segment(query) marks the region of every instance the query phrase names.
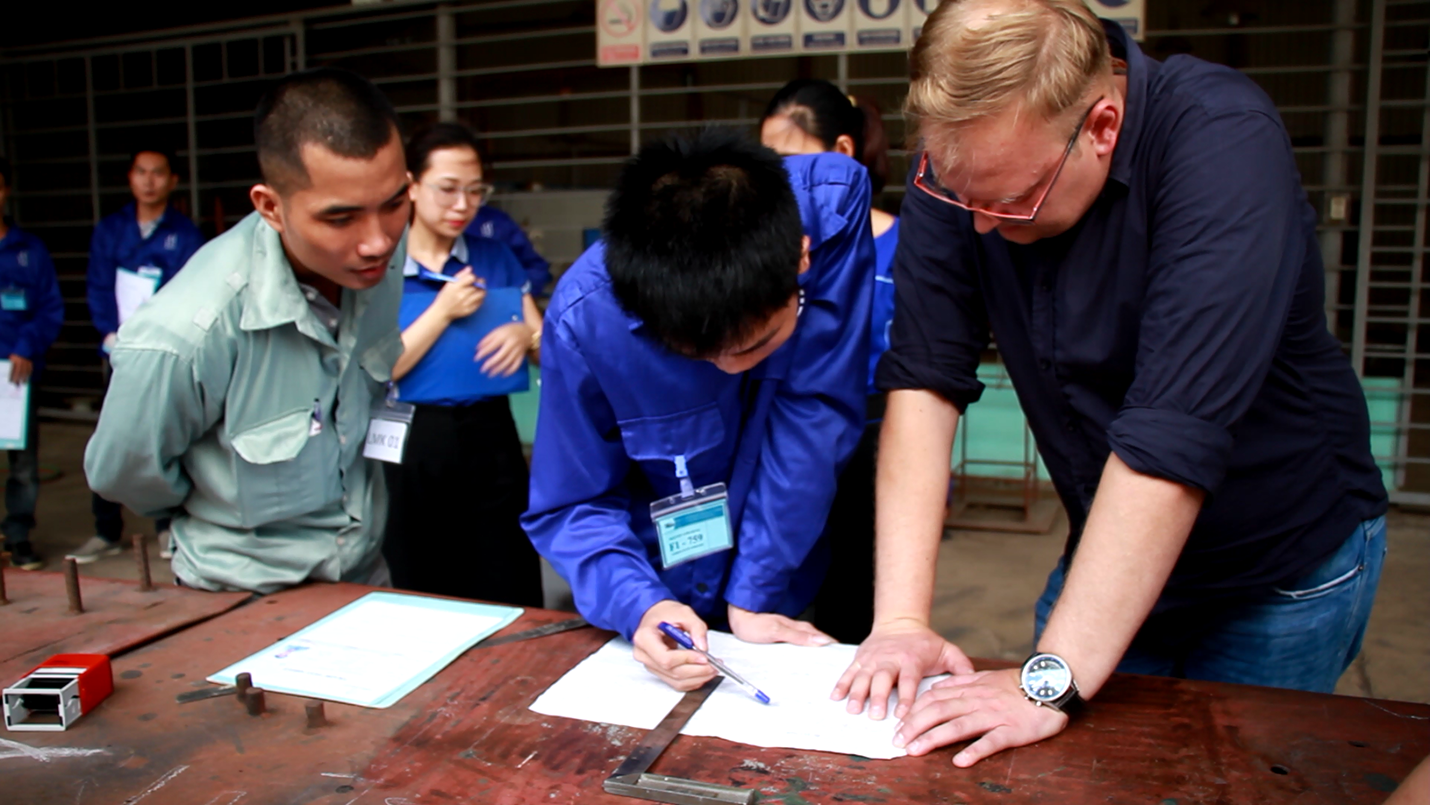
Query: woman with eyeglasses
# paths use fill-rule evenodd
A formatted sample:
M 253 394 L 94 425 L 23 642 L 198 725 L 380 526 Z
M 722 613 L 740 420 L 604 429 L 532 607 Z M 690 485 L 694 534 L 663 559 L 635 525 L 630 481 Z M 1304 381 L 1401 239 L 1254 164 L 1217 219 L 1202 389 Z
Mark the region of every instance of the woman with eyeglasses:
M 538 359 L 542 323 L 524 270 L 505 243 L 463 234 L 492 188 L 484 182 L 484 167 L 475 135 L 463 125 L 441 122 L 415 134 L 406 148 L 413 216 L 407 239 L 403 303 L 399 319 L 404 350 L 393 369 L 395 399 L 415 406 L 400 464 L 386 464 L 390 504 L 384 548 L 396 588 L 531 606 L 542 605 L 539 559 L 517 520 L 527 506 L 528 469 L 505 391 L 522 387 L 528 359 Z
M 870 219 L 876 247 L 875 286 L 872 306 L 867 387 L 869 397 L 868 420 L 860 445 L 839 479 L 839 488 L 824 531 L 832 553 L 830 570 L 814 604 L 814 624 L 844 643 L 859 643 L 870 633 L 873 617 L 873 568 L 875 456 L 883 405 L 873 381 L 879 357 L 886 351 L 894 304 L 892 263 L 899 232 L 898 218 L 871 205 Z M 874 197 L 882 192 L 888 173 L 888 143 L 879 108 L 872 100 L 849 97 L 830 82 L 817 79 L 797 79 L 785 85 L 770 101 L 761 123 L 761 142 L 781 155 L 838 152 L 855 159 L 868 170 Z

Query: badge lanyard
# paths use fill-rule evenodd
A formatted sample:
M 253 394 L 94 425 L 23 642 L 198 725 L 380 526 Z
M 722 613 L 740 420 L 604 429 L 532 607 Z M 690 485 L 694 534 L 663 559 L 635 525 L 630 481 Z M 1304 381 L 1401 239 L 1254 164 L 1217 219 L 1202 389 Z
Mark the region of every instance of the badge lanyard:
M 401 465 L 407 435 L 414 416 L 415 406 L 409 403 L 397 402 L 397 386 L 389 382 L 386 398 L 382 406 L 371 418 L 363 450 L 364 457 Z
M 691 481 L 685 455 L 678 455 L 673 458 L 681 492 L 650 503 L 651 519 L 656 528 L 663 568 L 668 568 L 731 548 L 733 543 L 726 483 L 718 483 L 696 488 Z

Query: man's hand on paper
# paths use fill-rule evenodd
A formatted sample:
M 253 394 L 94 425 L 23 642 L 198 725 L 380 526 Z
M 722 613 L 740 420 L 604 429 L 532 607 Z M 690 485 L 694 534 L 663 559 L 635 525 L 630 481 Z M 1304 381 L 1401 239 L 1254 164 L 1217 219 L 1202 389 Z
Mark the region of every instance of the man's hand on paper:
M 10 370 L 9 383 L 16 385 L 23 384 L 29 380 L 32 374 L 33 368 L 33 363 L 28 359 L 16 354 L 10 354 L 9 359 L 11 365 Z
M 951 743 L 982 737 L 954 756 L 954 766 L 966 768 L 989 756 L 1008 748 L 1023 746 L 1051 737 L 1062 731 L 1069 721 L 1068 717 L 1054 708 L 1036 705 L 1025 697 L 1019 683 L 1019 668 L 952 676 L 936 683 L 915 702 L 897 729 L 894 744 L 905 748 L 910 755 L 918 756 Z
M 486 290 L 475 285 L 477 278 L 470 267 L 466 267 L 456 274 L 450 282 L 444 284 L 433 304 L 450 322 L 470 315 L 479 309 L 485 298 Z
M 483 361 L 482 368 L 483 373 L 490 377 L 508 377 L 518 370 L 532 343 L 532 329 L 524 323 L 512 322 L 493 329 L 478 344 L 474 360 Z
M 732 633 L 739 639 L 748 643 L 787 643 L 805 646 L 826 646 L 836 642 L 833 638 L 820 631 L 810 623 L 796 620 L 774 613 L 756 613 L 730 604 L 728 608 L 728 618 Z
M 861 644 L 854 661 L 837 683 L 831 695 L 836 700 L 848 697 L 847 711 L 852 714 L 862 713 L 867 700 L 870 719 L 879 720 L 885 718 L 889 693 L 897 686 L 898 698 L 895 716 L 901 719 L 908 713 L 924 677 L 947 673 L 960 675 L 973 673 L 973 664 L 957 646 L 945 640 L 923 623 L 909 619 L 897 619 L 886 623 L 876 624 L 869 637 Z
M 658 625 L 664 621 L 680 627 L 690 635 L 696 646 L 704 650 L 708 649 L 706 624 L 690 607 L 673 600 L 662 600 L 647 610 L 632 637 L 635 659 L 669 686 L 680 691 L 694 690 L 717 675 L 717 671 L 697 652 L 677 648 L 659 629 Z

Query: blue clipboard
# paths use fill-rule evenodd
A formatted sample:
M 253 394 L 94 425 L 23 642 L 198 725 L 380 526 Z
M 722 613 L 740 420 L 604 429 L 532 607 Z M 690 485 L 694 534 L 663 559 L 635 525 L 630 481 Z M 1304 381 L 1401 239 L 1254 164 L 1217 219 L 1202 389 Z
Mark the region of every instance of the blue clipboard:
M 521 289 L 516 287 L 488 288 L 482 306 L 472 315 L 453 321 L 413 369 L 397 383 L 399 399 L 408 402 L 432 402 L 497 397 L 529 390 L 529 364 L 526 360 L 511 377 L 490 377 L 482 372 L 482 363 L 474 360 L 477 344 L 490 332 L 502 325 L 523 320 Z M 419 291 L 408 290 L 416 283 L 408 283 L 401 302 L 400 321 L 405 327 L 423 313 L 435 300 L 441 286 L 424 287 Z

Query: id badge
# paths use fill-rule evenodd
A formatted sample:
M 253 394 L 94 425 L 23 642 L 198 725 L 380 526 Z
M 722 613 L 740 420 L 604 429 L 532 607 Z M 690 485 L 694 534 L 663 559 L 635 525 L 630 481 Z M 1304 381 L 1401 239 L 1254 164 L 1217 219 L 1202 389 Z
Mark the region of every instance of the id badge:
M 411 404 L 388 400 L 371 418 L 363 452 L 364 457 L 401 465 L 406 437 L 416 408 Z
M 733 547 L 727 490 L 725 483 L 716 483 L 658 500 L 650 504 L 651 520 L 655 526 L 660 548 L 663 568 L 668 568 Z
M 24 311 L 28 310 L 26 295 L 24 289 L 20 288 L 11 288 L 0 291 L 0 309 L 7 311 Z

